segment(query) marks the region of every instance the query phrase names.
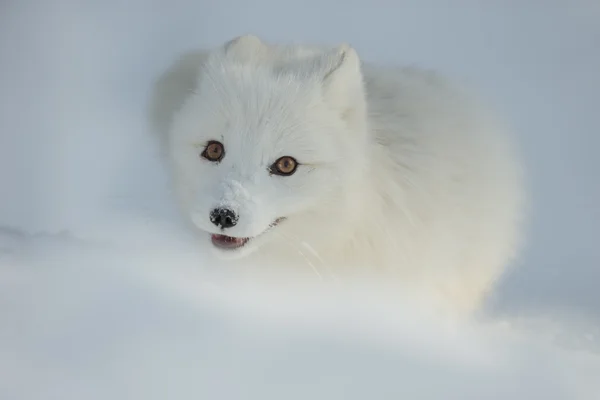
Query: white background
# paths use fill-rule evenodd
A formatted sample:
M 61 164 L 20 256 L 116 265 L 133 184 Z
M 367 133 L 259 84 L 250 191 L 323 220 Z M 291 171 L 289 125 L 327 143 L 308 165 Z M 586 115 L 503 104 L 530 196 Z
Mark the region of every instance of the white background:
M 152 144 L 148 141 L 143 113 L 151 80 L 180 52 L 196 46 L 216 46 L 238 34 L 253 33 L 272 41 L 350 42 L 364 59 L 384 63 L 409 63 L 435 68 L 477 89 L 512 124 L 524 154 L 532 196 L 531 221 L 528 243 L 517 270 L 503 281 L 489 310 L 513 315 L 584 315 L 592 327 L 580 334 L 597 343 L 595 319 L 600 317 L 600 171 L 600 3 L 592 0 L 418 1 L 243 1 L 42 1 L 10 0 L 0 3 L 0 226 L 13 227 L 27 233 L 70 231 L 77 237 L 130 238 L 125 232 L 114 232 L 114 223 L 130 218 L 133 231 L 145 229 L 135 221 L 172 221 L 174 214 Z M 274 374 L 285 391 L 287 377 L 304 375 L 295 369 L 275 368 L 265 360 L 293 350 L 294 346 L 272 347 L 263 335 L 250 346 L 239 336 L 237 354 L 220 335 L 211 336 L 202 329 L 195 338 L 183 334 L 189 349 L 205 349 L 203 340 L 216 340 L 215 351 L 198 366 L 179 343 L 179 334 L 209 324 L 209 314 L 172 316 L 173 298 L 162 303 L 149 294 L 128 297 L 131 287 L 97 272 L 81 273 L 77 256 L 90 265 L 113 265 L 122 258 L 100 253 L 94 262 L 75 245 L 23 241 L 20 250 L 7 256 L 10 266 L 55 268 L 10 281 L 15 268 L 3 271 L 0 311 L 9 316 L 1 334 L 8 335 L 4 345 L 14 356 L 0 360 L 0 398 L 54 398 L 49 388 L 69 387 L 72 393 L 118 393 L 129 399 L 144 386 L 160 399 L 160 378 L 172 374 L 172 365 L 186 365 L 173 378 L 182 399 L 213 387 L 221 379 L 228 381 L 228 363 L 252 366 L 260 354 L 261 368 L 235 369 L 230 379 L 246 376 L 246 384 L 263 391 L 260 376 Z M 328 352 L 320 363 L 314 359 L 322 354 L 309 345 L 312 353 L 290 355 L 310 365 L 320 364 L 323 371 L 342 369 L 338 379 L 348 379 L 357 387 L 388 398 L 377 379 L 362 386 L 348 376 L 371 376 L 396 382 L 408 371 L 422 371 L 423 386 L 413 375 L 407 393 L 439 394 L 454 387 L 469 388 L 475 375 L 483 393 L 509 396 L 498 387 L 513 384 L 518 395 L 526 392 L 517 382 L 531 382 L 530 393 L 561 398 L 561 393 L 539 376 L 520 358 L 521 348 L 506 340 L 498 344 L 480 331 L 476 334 L 515 356 L 496 384 L 481 368 L 441 367 L 417 351 L 416 361 L 404 361 L 400 368 L 384 356 L 366 355 L 352 346 Z M 97 334 L 118 347 L 155 318 L 163 322 L 159 335 L 142 335 L 160 354 L 145 352 L 120 361 L 100 352 L 84 357 Z M 119 382 L 116 364 L 142 366 L 163 355 L 169 368 L 152 367 Z M 311 398 L 335 398 L 335 381 L 316 384 L 303 387 Z M 71 300 L 89 299 L 96 317 L 81 321 L 86 307 L 73 311 Z M 49 379 L 37 392 L 14 377 L 3 380 L 3 368 L 25 381 Z M 77 350 L 51 352 L 65 336 L 77 340 Z M 76 291 L 58 277 L 72 277 L 73 272 L 89 290 Z M 209 370 L 216 377 L 204 386 L 185 385 Z M 345 370 L 358 354 L 374 366 Z M 107 288 L 114 288 L 119 304 L 103 303 Z M 470 339 L 466 333 L 455 338 L 457 348 L 469 348 Z M 443 383 L 437 389 L 426 383 L 430 378 Z M 140 306 L 146 316 L 132 322 Z M 574 374 L 581 378 L 591 370 L 584 368 Z M 21 362 L 22 374 L 10 364 Z M 367 398 L 356 388 L 355 398 Z M 591 387 L 580 398 L 590 398 Z M 41 323 L 48 329 L 35 332 Z M 97 333 L 108 326 L 106 336 Z M 217 361 L 216 371 L 207 367 Z M 115 314 L 114 306 L 125 311 Z

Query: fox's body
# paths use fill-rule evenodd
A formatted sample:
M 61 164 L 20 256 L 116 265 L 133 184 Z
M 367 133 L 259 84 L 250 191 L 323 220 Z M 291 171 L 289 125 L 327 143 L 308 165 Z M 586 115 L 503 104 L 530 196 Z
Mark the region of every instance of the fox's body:
M 300 46 L 275 46 L 263 43 L 258 38 L 247 36 L 235 39 L 218 49 L 188 53 L 159 79 L 151 110 L 154 129 L 161 135 L 179 203 L 185 216 L 198 228 L 202 241 L 221 255 L 238 262 L 326 269 L 340 276 L 349 271 L 370 270 L 384 272 L 403 284 L 424 286 L 439 293 L 459 309 L 474 309 L 515 255 L 519 242 L 519 225 L 523 200 L 519 164 L 513 155 L 508 137 L 477 103 L 433 73 L 412 69 L 384 68 L 360 62 L 355 50 L 347 46 L 330 49 Z M 286 155 L 298 164 L 291 175 L 278 173 L 276 162 Z M 216 157 L 206 158 L 207 147 Z

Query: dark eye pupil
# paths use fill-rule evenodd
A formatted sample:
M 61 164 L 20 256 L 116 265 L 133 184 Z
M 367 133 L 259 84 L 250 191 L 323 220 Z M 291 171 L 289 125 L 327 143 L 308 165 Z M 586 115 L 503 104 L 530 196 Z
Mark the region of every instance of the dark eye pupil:
M 285 160 L 281 160 L 279 167 L 283 172 L 288 171 L 292 168 L 292 164 L 290 160 L 288 159 L 283 159 Z

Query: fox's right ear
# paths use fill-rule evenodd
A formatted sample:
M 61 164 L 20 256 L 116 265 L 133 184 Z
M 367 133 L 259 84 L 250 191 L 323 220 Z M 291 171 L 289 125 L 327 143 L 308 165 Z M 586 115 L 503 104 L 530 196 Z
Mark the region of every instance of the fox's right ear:
M 223 50 L 224 49 L 225 56 L 240 61 L 248 61 L 260 58 L 268 50 L 268 46 L 255 35 L 242 35 L 244 36 L 239 36 L 225 43 Z
M 322 64 L 324 68 L 322 71 L 322 80 L 323 94 L 326 100 L 344 114 L 357 112 L 363 114 L 366 108 L 365 97 L 365 92 L 360 58 L 355 50 L 347 44 L 343 44 L 323 55 Z
M 355 50 L 347 44 L 343 44 L 324 54 L 324 63 L 325 68 L 324 72 L 323 81 L 324 86 L 335 85 L 338 81 L 342 81 L 344 85 L 350 82 L 358 82 L 362 83 L 362 75 L 360 58 Z

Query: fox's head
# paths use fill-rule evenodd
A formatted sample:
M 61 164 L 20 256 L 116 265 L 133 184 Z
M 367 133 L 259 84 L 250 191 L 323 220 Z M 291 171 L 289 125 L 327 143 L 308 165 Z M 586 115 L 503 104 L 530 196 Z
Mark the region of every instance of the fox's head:
M 341 219 L 352 218 L 353 207 L 357 207 L 356 194 L 367 168 L 368 151 L 365 95 L 360 61 L 355 51 L 346 44 L 330 50 L 271 46 L 252 36 L 242 36 L 208 54 L 200 69 L 197 82 L 182 106 L 175 114 L 169 132 L 169 153 L 177 194 L 184 212 L 198 229 L 206 233 L 206 240 L 221 256 L 242 257 L 274 241 L 316 241 L 343 233 Z

